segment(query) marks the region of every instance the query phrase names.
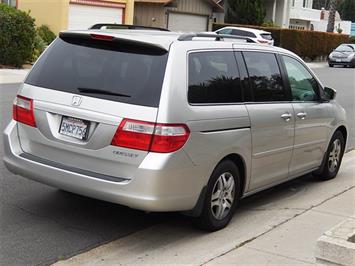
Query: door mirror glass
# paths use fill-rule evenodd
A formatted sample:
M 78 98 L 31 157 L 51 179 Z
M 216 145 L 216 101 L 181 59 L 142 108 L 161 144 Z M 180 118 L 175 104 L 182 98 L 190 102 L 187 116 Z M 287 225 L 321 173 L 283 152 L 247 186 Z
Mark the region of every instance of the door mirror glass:
M 334 100 L 336 96 L 336 90 L 328 87 L 325 87 L 324 90 L 324 96 L 325 100 Z

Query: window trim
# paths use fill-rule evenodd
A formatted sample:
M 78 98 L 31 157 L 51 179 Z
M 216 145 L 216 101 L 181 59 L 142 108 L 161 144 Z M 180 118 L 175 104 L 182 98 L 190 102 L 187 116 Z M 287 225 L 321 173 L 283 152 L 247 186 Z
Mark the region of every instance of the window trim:
M 186 61 L 186 95 L 186 100 L 189 106 L 198 106 L 196 107 L 203 106 L 222 106 L 239 105 L 243 105 L 245 104 L 244 99 L 244 93 L 242 84 L 239 85 L 241 85 L 242 95 L 242 101 L 240 102 L 217 103 L 191 103 L 189 100 L 188 94 L 189 90 L 189 72 L 190 68 L 189 61 L 189 56 L 194 53 L 209 52 L 229 52 L 233 54 L 235 61 L 239 77 L 240 77 L 240 70 L 235 55 L 235 50 L 231 48 L 222 48 L 220 49 L 203 49 L 191 50 L 187 52 Z
M 283 70 L 285 77 L 285 82 L 288 87 L 288 89 L 290 92 L 291 99 L 291 103 L 319 103 L 326 102 L 328 101 L 324 101 L 321 96 L 321 90 L 323 90 L 323 87 L 316 76 L 311 72 L 307 65 L 294 56 L 287 54 L 283 53 L 279 53 L 280 62 L 281 62 Z M 286 66 L 283 57 L 288 57 L 296 61 L 301 64 L 312 77 L 317 83 L 318 87 L 316 91 L 316 92 L 318 99 L 316 100 L 309 101 L 293 100 L 292 91 L 288 78 L 288 76 Z

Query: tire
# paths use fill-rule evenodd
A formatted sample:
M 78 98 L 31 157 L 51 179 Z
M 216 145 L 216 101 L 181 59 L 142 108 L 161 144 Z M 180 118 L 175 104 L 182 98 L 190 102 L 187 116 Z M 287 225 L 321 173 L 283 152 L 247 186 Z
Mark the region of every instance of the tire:
M 329 144 L 327 151 L 323 160 L 321 168 L 316 172 L 313 174 L 316 176 L 321 180 L 329 180 L 335 178 L 340 168 L 344 152 L 345 146 L 345 142 L 343 134 L 339 131 L 336 131 L 333 136 Z
M 334 65 L 329 63 L 329 67 L 334 67 Z
M 233 216 L 236 207 L 240 200 L 241 188 L 240 175 L 238 167 L 230 160 L 225 160 L 217 165 L 212 174 L 208 183 L 202 211 L 201 215 L 195 219 L 195 223 L 200 229 L 211 232 L 219 230 L 227 226 Z M 217 192 L 222 190 L 222 192 Z

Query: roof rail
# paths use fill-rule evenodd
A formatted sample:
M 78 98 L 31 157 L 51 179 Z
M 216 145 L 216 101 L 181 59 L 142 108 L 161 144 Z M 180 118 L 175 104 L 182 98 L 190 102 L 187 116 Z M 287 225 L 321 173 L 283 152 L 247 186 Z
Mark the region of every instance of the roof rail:
M 107 27 L 111 29 L 124 29 L 141 30 L 152 30 L 165 31 L 169 31 L 169 30 L 164 28 L 152 27 L 136 25 L 117 24 L 107 23 L 98 23 L 100 24 L 96 24 L 90 27 L 89 29 L 100 29 L 103 27 Z
M 194 37 L 195 39 L 196 37 L 201 38 L 215 38 L 215 41 L 220 41 L 224 39 L 237 39 L 244 40 L 247 42 L 251 43 L 255 43 L 255 41 L 248 37 L 231 35 L 224 34 L 206 33 L 189 33 L 181 35 L 178 39 L 180 41 L 192 41 Z

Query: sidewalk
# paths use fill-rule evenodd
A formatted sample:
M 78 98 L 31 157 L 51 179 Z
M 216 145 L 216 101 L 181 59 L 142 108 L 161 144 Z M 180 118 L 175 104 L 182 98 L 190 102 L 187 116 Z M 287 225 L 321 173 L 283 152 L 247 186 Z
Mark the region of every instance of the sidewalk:
M 23 82 L 26 76 L 30 69 L 0 69 L 0 84 L 4 84 L 19 83 Z
M 310 177 L 304 177 L 284 184 L 250 197 L 243 200 L 231 223 L 226 229 L 210 234 L 199 231 L 191 226 L 187 218 L 182 217 L 177 220 L 154 226 L 91 250 L 67 260 L 58 262 L 55 266 L 68 265 L 194 265 L 316 265 L 314 253 L 317 239 L 326 231 L 339 223 L 355 214 L 355 151 L 347 153 L 344 157 L 343 164 L 337 178 L 326 182 L 320 182 Z

